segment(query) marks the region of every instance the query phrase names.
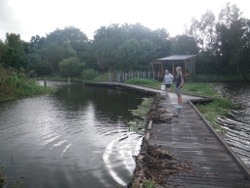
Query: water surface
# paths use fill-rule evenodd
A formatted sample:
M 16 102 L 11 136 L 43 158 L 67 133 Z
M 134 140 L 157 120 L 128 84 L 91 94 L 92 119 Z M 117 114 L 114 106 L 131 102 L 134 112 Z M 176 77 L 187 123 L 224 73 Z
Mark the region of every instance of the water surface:
M 224 138 L 234 151 L 241 159 L 245 163 L 248 168 L 250 168 L 250 84 L 223 84 L 215 87 L 216 91 L 218 91 L 221 96 L 225 98 L 229 99 L 241 106 L 237 110 L 232 110 L 230 114 L 226 116 L 218 118 L 219 122 L 227 131 L 225 138 Z
M 38 96 L 0 103 L 0 163 L 5 165 L 4 171 L 8 176 L 12 176 L 16 179 L 22 176 L 26 187 L 42 188 L 85 187 L 114 187 L 117 185 L 125 185 L 129 181 L 135 165 L 132 156 L 137 154 L 143 137 L 127 129 L 126 122 L 132 119 L 131 113 L 127 109 L 136 109 L 141 102 L 143 96 L 136 93 L 113 89 L 92 87 L 85 87 L 84 84 L 72 84 L 69 88 L 64 82 L 48 82 L 49 86 L 57 87 L 58 91 L 55 94 Z

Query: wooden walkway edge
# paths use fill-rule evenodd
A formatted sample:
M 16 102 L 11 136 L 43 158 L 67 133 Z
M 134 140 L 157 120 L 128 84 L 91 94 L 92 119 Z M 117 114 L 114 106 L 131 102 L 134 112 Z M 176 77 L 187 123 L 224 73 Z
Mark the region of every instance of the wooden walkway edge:
M 219 187 L 227 188 L 225 187 L 234 188 L 250 188 L 250 171 L 246 166 L 227 144 L 221 136 L 217 134 L 192 103 L 207 99 L 201 97 L 188 95 L 183 95 L 183 109 L 177 111 L 174 107 L 177 103 L 177 98 L 174 93 L 170 93 L 170 95 L 161 101 L 161 107 L 165 108 L 169 111 L 177 113 L 179 116 L 174 118 L 171 124 L 165 123 L 161 123 L 157 124 L 149 121 L 149 126 L 145 139 L 148 139 L 150 144 L 155 145 L 161 145 L 162 150 L 167 150 L 177 157 L 188 161 L 192 162 L 194 170 L 206 176 L 197 176 L 186 174 L 181 174 L 171 177 L 172 181 L 177 185 L 182 185 L 182 187 Z M 159 94 L 163 96 L 165 92 L 160 90 L 139 86 L 114 82 L 99 82 L 97 83 L 86 83 L 86 85 L 93 86 L 118 87 L 141 92 L 152 95 Z

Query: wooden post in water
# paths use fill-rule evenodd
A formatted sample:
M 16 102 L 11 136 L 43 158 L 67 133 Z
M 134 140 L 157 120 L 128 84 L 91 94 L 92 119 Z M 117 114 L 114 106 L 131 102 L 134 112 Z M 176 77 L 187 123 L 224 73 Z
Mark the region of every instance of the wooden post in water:
M 70 82 L 70 77 L 68 77 L 68 85 L 69 87 L 71 83 Z
M 47 87 L 47 77 L 45 77 L 44 80 L 44 87 Z

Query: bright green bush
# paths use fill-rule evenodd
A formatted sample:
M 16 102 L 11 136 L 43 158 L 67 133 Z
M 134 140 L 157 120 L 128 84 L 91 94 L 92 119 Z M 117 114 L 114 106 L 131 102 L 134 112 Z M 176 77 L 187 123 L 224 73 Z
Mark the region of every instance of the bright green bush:
M 81 75 L 82 75 L 83 78 L 87 80 L 90 80 L 98 76 L 99 73 L 93 69 L 85 69 L 87 70 L 83 70 Z
M 59 61 L 59 66 L 60 72 L 62 76 L 67 76 L 74 77 L 81 76 L 82 71 L 86 66 L 84 62 L 82 64 L 79 59 L 75 57 L 73 57 L 65 59 L 60 62 Z
M 139 85 L 151 87 L 157 88 L 159 89 L 161 84 L 162 83 L 154 79 L 145 79 L 139 78 L 135 78 L 133 79 L 127 80 L 125 83 L 137 85 Z

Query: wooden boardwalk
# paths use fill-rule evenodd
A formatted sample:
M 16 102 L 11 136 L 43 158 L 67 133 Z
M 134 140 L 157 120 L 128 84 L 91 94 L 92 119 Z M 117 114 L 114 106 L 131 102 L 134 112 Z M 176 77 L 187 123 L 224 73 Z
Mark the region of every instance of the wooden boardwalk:
M 189 101 L 192 100 L 202 100 L 202 98 L 188 95 L 183 95 L 183 109 L 177 111 L 174 107 L 177 103 L 177 96 L 173 93 L 170 94 L 166 99 L 162 101 L 161 105 L 169 111 L 177 112 L 178 116 L 173 120 L 171 124 L 164 123 L 158 124 L 153 123 L 152 129 L 148 130 L 150 134 L 149 143 L 153 145 L 161 145 L 162 150 L 168 150 L 177 157 L 193 163 L 193 170 L 194 170 L 205 175 L 202 176 L 197 176 L 184 173 L 170 177 L 175 185 L 183 185 L 178 187 L 195 188 L 209 188 L 213 187 L 224 188 L 250 188 L 249 171 L 242 162 L 225 143 L 209 126 L 206 122 L 195 109 Z M 112 83 L 107 82 L 103 83 L 91 83 L 88 85 L 93 85 L 117 87 L 121 87 L 133 90 L 135 90 L 151 94 L 156 93 L 164 94 L 164 92 L 159 90 L 145 87 L 119 83 Z

